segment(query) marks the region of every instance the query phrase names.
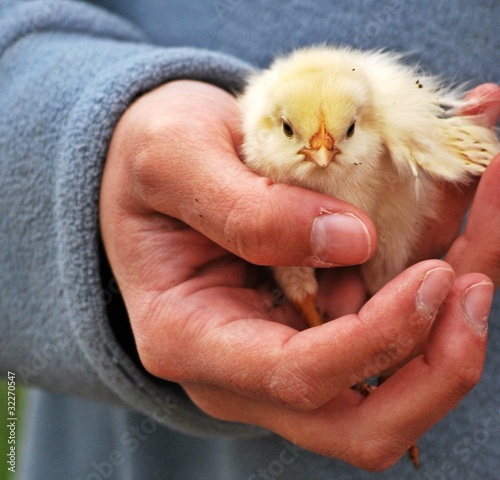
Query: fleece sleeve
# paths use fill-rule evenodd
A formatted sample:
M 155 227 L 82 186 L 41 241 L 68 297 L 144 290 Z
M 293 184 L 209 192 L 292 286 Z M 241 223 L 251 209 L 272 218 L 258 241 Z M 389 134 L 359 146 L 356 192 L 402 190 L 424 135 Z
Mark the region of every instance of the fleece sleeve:
M 137 96 L 167 81 L 184 78 L 206 81 L 233 92 L 241 88 L 250 68 L 236 59 L 213 52 L 183 48 L 162 48 L 150 45 L 134 27 L 109 13 L 83 3 L 60 0 L 22 1 L 0 1 L 0 363 L 2 371 L 13 371 L 19 381 L 28 385 L 113 403 L 140 411 L 171 427 L 198 434 L 255 435 L 259 430 L 248 426 L 218 421 L 204 414 L 191 403 L 179 386 L 148 375 L 116 335 L 109 318 L 109 298 L 118 295 L 113 280 L 104 279 L 98 227 L 98 194 L 104 159 L 115 124 L 123 112 Z

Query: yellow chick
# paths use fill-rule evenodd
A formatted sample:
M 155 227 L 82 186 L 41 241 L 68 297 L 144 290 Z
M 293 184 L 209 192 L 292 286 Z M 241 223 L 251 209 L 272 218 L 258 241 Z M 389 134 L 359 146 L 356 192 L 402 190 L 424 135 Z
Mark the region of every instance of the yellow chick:
M 482 173 L 494 155 L 500 151 L 500 144 L 495 132 L 478 124 L 477 117 L 457 115 L 464 104 L 461 91 L 445 87 L 436 77 L 421 75 L 417 68 L 404 65 L 400 54 L 378 51 L 365 51 L 324 46 L 304 48 L 276 60 L 269 69 L 253 75 L 240 99 L 244 139 L 243 154 L 246 165 L 257 173 L 278 182 L 304 187 L 327 194 L 357 206 L 368 214 L 377 228 L 379 241 L 375 256 L 360 267 L 367 289 L 372 294 L 407 267 L 412 257 L 426 222 L 436 216 L 436 207 L 439 196 L 434 179 L 463 183 Z M 288 298 L 304 316 L 311 327 L 322 323 L 315 304 L 318 287 L 313 267 L 273 267 L 274 276 Z

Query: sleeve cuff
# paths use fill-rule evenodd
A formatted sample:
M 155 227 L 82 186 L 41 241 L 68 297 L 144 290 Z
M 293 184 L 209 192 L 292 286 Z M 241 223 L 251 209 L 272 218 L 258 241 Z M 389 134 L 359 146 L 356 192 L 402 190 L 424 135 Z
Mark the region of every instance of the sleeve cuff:
M 55 209 L 58 224 L 62 279 L 67 302 L 72 308 L 70 319 L 81 350 L 104 384 L 129 407 L 151 416 L 161 423 L 192 433 L 206 435 L 254 436 L 264 432 L 255 427 L 216 420 L 200 411 L 187 397 L 183 390 L 177 385 L 154 378 L 146 373 L 119 345 L 106 317 L 105 300 L 99 280 L 98 241 L 95 234 L 98 223 L 98 199 L 100 178 L 108 144 L 115 125 L 122 113 L 137 96 L 166 82 L 178 79 L 191 79 L 211 83 L 232 92 L 240 91 L 250 68 L 230 57 L 203 51 L 180 48 L 176 49 L 154 49 L 126 58 L 88 85 L 72 109 L 67 124 L 76 128 L 67 130 L 57 161 L 57 205 Z M 87 260 L 86 269 L 80 267 Z M 94 228 L 88 228 L 89 222 Z
M 7 300 L 2 304 L 2 343 L 6 347 L 0 354 L 3 366 L 20 370 L 22 379 L 30 385 L 119 404 L 151 416 L 159 422 L 190 433 L 206 435 L 254 436 L 264 431 L 255 427 L 216 420 L 201 412 L 187 397 L 179 386 L 150 376 L 122 349 L 113 332 L 106 314 L 106 294 L 101 283 L 98 210 L 100 179 L 110 139 L 119 117 L 138 96 L 166 82 L 178 79 L 190 79 L 208 82 L 232 92 L 240 91 L 251 68 L 234 58 L 212 52 L 186 48 L 159 48 L 146 44 L 140 32 L 116 17 L 83 3 L 58 0 L 16 2 L 0 0 L 0 104 L 1 118 L 0 164 L 4 175 L 1 179 L 0 260 L 9 274 L 0 275 L 0 286 Z

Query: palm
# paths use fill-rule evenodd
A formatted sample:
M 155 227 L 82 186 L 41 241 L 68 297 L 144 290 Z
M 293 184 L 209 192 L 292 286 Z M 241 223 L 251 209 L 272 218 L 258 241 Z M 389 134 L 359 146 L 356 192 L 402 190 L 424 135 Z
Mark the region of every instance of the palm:
M 197 231 L 175 220 L 165 217 L 159 225 L 156 219 L 156 231 L 145 221 L 143 227 L 142 243 L 136 244 L 137 251 L 131 254 L 140 261 L 135 265 L 141 278 L 145 279 L 143 286 L 145 292 L 155 292 L 150 301 L 154 305 L 153 309 L 162 311 L 172 304 L 181 305 L 190 323 L 188 330 L 198 330 L 219 321 L 225 322 L 243 319 L 265 319 L 300 327 L 300 319 L 290 306 L 284 304 L 283 297 L 273 284 L 272 279 L 265 268 L 257 268 L 221 247 Z M 165 322 L 174 321 L 166 315 Z
M 318 269 L 321 308 L 337 321 L 309 330 L 274 285 L 267 269 L 253 265 L 347 264 L 355 262 L 351 251 L 326 252 L 327 258 L 318 257 L 312 237 L 314 220 L 320 211 L 352 214 L 363 220 L 371 238 L 375 237 L 374 227 L 364 213 L 330 197 L 294 187 L 273 184 L 249 172 L 235 154 L 241 139 L 237 133 L 238 111 L 234 98 L 213 86 L 182 81 L 163 86 L 139 99 L 124 115 L 114 132 L 103 176 L 100 201 L 101 230 L 108 258 L 123 295 L 141 359 L 149 373 L 181 384 L 196 404 L 216 417 L 259 425 L 298 441 L 304 447 L 369 468 L 380 468 L 394 462 L 414 440 L 454 406 L 475 383 L 484 359 L 484 337 L 459 323 L 465 290 L 486 282 L 484 275 L 470 274 L 452 281 L 453 273 L 446 264 L 438 261 L 425 262 L 409 269 L 368 301 L 355 268 Z M 377 368 L 377 359 L 404 336 L 391 358 L 391 365 L 404 360 L 427 332 L 447 291 L 454 300 L 444 303 L 437 330 L 424 347 L 429 364 L 412 361 L 364 403 L 349 387 Z M 415 302 L 428 272 L 433 272 L 446 291 L 433 291 L 423 304 Z M 491 193 L 491 181 L 500 176 L 500 163 L 491 166 L 485 197 Z M 360 263 L 372 245 L 366 235 L 359 238 Z M 492 296 L 488 286 L 479 303 L 487 309 Z M 331 432 L 338 428 L 350 438 L 332 438 Z M 376 429 L 381 441 L 374 446 L 370 439 Z M 447 230 L 451 239 L 455 233 L 456 221 Z M 344 239 L 348 248 L 352 247 L 352 237 Z M 500 209 L 500 199 L 490 207 Z M 449 363 L 458 354 L 462 361 Z M 407 378 L 402 370 L 414 370 Z M 404 390 L 412 394 L 400 400 Z M 500 231 L 500 219 L 493 232 Z M 310 429 L 296 428 L 308 424 Z

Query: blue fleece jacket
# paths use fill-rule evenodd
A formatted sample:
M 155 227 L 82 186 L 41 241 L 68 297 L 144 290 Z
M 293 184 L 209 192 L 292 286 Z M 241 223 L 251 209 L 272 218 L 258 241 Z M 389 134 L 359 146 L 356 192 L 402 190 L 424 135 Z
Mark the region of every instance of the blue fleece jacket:
M 336 461 L 311 454 L 257 428 L 215 420 L 196 408 L 177 385 L 148 376 L 138 361 L 115 285 L 100 246 L 98 227 L 98 193 L 103 163 L 113 128 L 121 114 L 137 96 L 165 82 L 180 78 L 199 79 L 233 92 L 240 90 L 251 66 L 266 66 L 274 55 L 301 45 L 326 41 L 371 48 L 378 47 L 414 52 L 412 58 L 426 69 L 458 82 L 500 82 L 500 4 L 494 0 L 413 2 L 364 0 L 332 2 L 221 0 L 198 2 L 143 0 L 134 3 L 121 0 L 94 1 L 110 11 L 106 12 L 87 3 L 59 0 L 31 1 L 0 0 L 0 363 L 3 371 L 15 371 L 19 382 L 43 389 L 31 395 L 25 448 L 19 459 L 22 478 L 91 478 L 209 479 L 284 478 L 288 479 L 417 478 L 405 461 L 387 472 L 372 476 Z M 500 319 L 496 305 L 490 330 L 490 345 L 484 379 L 462 405 L 422 439 L 424 465 L 420 478 L 495 478 L 500 464 L 500 381 L 494 371 L 500 366 Z

